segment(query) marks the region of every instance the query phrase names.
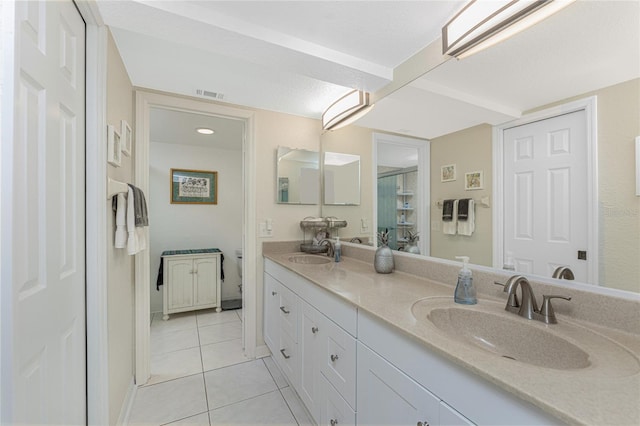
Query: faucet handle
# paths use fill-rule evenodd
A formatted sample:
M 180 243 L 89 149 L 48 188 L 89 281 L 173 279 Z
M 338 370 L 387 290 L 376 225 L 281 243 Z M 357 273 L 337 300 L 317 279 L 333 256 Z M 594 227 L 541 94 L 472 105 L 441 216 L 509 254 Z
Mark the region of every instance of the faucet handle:
M 556 298 L 564 299 L 565 300 L 570 301 L 572 297 L 568 297 L 559 295 L 543 295 L 543 302 L 539 312 L 542 317 L 543 322 L 547 324 L 556 324 L 557 320 L 551 303 L 551 299 Z
M 508 298 L 507 305 L 508 306 L 516 308 L 520 307 L 520 304 L 518 300 L 517 296 L 515 292 L 512 292 L 509 296 Z M 507 292 L 507 284 L 495 281 L 494 282 L 495 285 L 499 285 L 503 287 L 503 292 Z

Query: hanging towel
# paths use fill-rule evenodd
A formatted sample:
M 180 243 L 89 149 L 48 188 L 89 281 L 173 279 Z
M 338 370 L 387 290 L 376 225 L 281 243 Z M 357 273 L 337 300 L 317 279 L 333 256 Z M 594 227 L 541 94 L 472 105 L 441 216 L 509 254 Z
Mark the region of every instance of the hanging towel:
M 126 210 L 127 206 L 126 199 L 124 193 L 119 193 L 113 200 L 113 206 L 116 212 L 116 224 L 115 237 L 114 248 L 125 248 L 127 241 L 126 218 Z
M 127 199 L 127 206 L 126 217 L 128 237 L 127 244 L 127 251 L 129 255 L 133 255 L 147 248 L 147 237 L 146 233 L 147 227 L 144 225 L 136 226 L 136 204 L 134 186 L 129 184 Z M 142 211 L 146 212 L 146 202 L 143 195 L 138 198 L 140 220 L 137 222 L 141 224 L 144 223 L 143 216 L 146 216 L 146 213 L 143 215 Z M 147 217 L 146 222 L 148 225 L 148 219 Z
M 459 219 L 457 226 L 457 230 L 458 234 L 466 236 L 471 236 L 475 230 L 475 204 L 473 199 L 468 199 L 467 219 L 463 221 Z M 461 203 L 464 200 L 460 200 Z
M 443 209 L 442 220 L 446 222 L 448 222 L 452 221 L 454 217 L 454 211 L 453 213 L 454 206 L 454 202 L 457 200 L 450 199 L 448 200 L 444 200 L 443 205 Z
M 129 186 L 133 191 L 134 196 L 133 198 L 134 204 L 135 222 L 135 226 L 138 227 L 148 226 L 148 216 L 146 200 L 143 191 L 139 188 L 129 184 Z
M 459 221 L 466 221 L 468 217 L 469 203 L 472 199 L 460 199 L 458 203 L 458 212 L 457 216 Z
M 455 235 L 457 230 L 457 220 L 458 200 L 449 200 L 445 200 L 443 207 L 443 233 L 449 235 Z M 445 220 L 445 207 L 449 201 L 451 202 L 451 215 L 449 220 Z

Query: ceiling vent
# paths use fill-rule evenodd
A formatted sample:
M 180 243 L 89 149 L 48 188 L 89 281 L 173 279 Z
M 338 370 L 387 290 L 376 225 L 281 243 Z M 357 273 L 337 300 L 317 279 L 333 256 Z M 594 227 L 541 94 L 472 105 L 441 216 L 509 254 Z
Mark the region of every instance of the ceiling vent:
M 200 96 L 203 96 L 215 99 L 220 100 L 224 99 L 224 94 L 222 93 L 214 92 L 202 89 L 196 89 L 196 94 Z

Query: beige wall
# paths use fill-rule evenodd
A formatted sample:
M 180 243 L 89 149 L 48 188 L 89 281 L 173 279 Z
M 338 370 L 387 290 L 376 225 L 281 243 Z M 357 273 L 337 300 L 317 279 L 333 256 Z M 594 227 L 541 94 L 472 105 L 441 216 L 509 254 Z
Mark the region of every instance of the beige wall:
M 339 230 L 340 237 L 346 240 L 355 237 L 363 237 L 374 238 L 375 232 L 373 228 L 373 178 L 372 159 L 373 133 L 372 129 L 351 125 L 338 130 L 326 132 L 321 136 L 323 152 L 333 152 L 360 155 L 360 174 L 361 184 L 360 193 L 361 201 L 360 206 L 322 206 L 322 216 L 334 216 L 342 220 L 346 220 L 348 224 L 347 228 Z M 368 231 L 362 232 L 361 227 L 361 219 L 365 219 L 368 224 Z
M 133 256 L 128 256 L 125 249 L 114 249 L 115 216 L 111 209 L 111 203 L 108 202 L 107 226 L 108 238 L 108 334 L 109 348 L 108 352 L 109 382 L 109 424 L 116 424 L 134 373 L 134 267 Z M 121 119 L 125 120 L 133 127 L 133 90 L 130 80 L 110 32 L 109 34 L 107 60 L 107 124 L 113 125 L 119 130 Z M 123 155 L 121 167 L 107 166 L 107 176 L 122 182 L 133 182 L 133 158 Z
M 636 292 L 640 292 L 640 197 L 635 196 L 635 137 L 640 136 L 640 78 L 625 82 L 537 108 L 537 110 L 546 108 L 591 96 L 597 96 L 599 208 L 600 214 L 599 232 L 600 230 L 599 281 L 600 285 Z
M 488 266 L 492 266 L 492 209 L 480 206 L 480 197 L 491 196 L 492 190 L 492 127 L 486 123 L 436 138 L 431 140 L 431 221 L 437 228 L 432 227 L 431 236 L 431 256 L 452 260 L 457 256 L 470 256 L 470 263 Z M 476 216 L 475 231 L 472 236 L 446 235 L 442 233 L 442 209 L 436 206 L 437 200 L 456 199 L 473 198 L 476 202 L 475 212 Z M 483 171 L 484 175 L 483 190 L 466 191 L 464 185 L 466 172 Z M 441 166 L 456 164 L 456 181 L 441 182 Z

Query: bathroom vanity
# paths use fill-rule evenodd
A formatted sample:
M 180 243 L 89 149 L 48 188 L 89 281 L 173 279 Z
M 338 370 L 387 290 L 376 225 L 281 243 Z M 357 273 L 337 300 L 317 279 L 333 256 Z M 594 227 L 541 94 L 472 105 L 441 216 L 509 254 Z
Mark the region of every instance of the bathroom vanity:
M 401 272 L 385 275 L 376 274 L 371 263 L 347 257 L 337 264 L 324 257 L 294 253 L 271 253 L 265 249 L 264 282 L 264 336 L 272 356 L 319 425 L 370 424 L 455 425 L 486 424 L 637 424 L 640 419 L 640 366 L 637 355 L 640 349 L 637 335 L 591 326 L 585 327 L 563 316 L 556 325 L 533 324 L 504 310 L 504 300 L 481 296 L 478 305 L 461 308 L 453 303 L 453 286 Z M 534 354 L 516 361 L 479 348 L 456 334 L 455 322 L 469 314 L 472 321 L 490 324 L 480 330 L 514 324 L 513 339 L 524 333 L 531 340 L 549 341 L 551 353 Z
M 163 320 L 169 320 L 169 314 L 211 308 L 217 308 L 217 312 L 221 312 L 221 284 L 222 252 L 218 249 L 211 249 L 184 250 L 166 251 L 162 253 L 163 271 Z

